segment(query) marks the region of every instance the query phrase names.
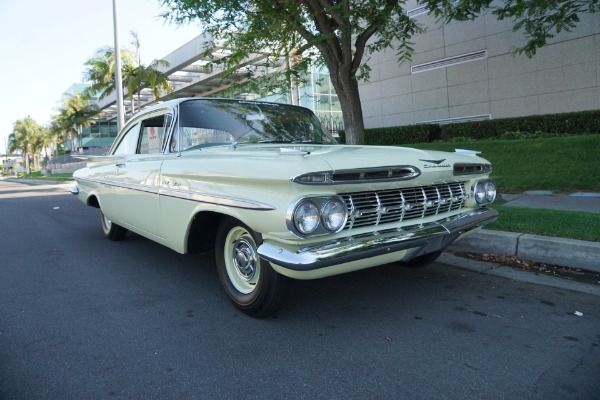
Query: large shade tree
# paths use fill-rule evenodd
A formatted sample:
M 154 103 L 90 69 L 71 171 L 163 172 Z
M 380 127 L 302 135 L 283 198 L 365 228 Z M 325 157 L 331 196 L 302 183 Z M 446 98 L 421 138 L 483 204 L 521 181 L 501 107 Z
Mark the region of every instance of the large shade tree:
M 333 85 L 338 95 L 343 113 L 347 143 L 354 144 L 364 143 L 364 129 L 358 84 L 358 80 L 369 77 L 368 61 L 370 54 L 386 49 L 396 50 L 399 63 L 409 59 L 413 50 L 410 43 L 411 37 L 422 30 L 406 13 L 404 0 L 160 0 L 170 10 L 162 16 L 179 24 L 199 20 L 204 28 L 217 41 L 221 41 L 233 52 L 226 60 L 228 69 L 231 73 L 251 54 L 260 50 L 270 51 L 275 56 L 303 56 L 303 62 L 292 63 L 292 67 L 305 67 L 314 56 L 328 67 Z M 475 18 L 480 12 L 490 9 L 498 19 L 514 19 L 514 29 L 524 31 L 528 44 L 516 50 L 531 55 L 557 33 L 574 28 L 579 21 L 579 14 L 597 11 L 598 0 L 552 0 L 534 1 L 512 0 L 497 1 L 487 0 L 422 0 L 418 2 L 425 5 L 444 22 Z M 311 55 L 311 49 L 318 50 Z
M 357 80 L 369 77 L 369 70 L 367 62 L 371 53 L 392 47 L 396 52 L 399 62 L 409 59 L 412 51 L 409 39 L 420 30 L 415 21 L 409 18 L 403 8 L 405 1 L 401 0 L 173 0 L 162 0 L 162 4 L 171 10 L 163 16 L 177 23 L 185 23 L 199 20 L 206 31 L 217 41 L 222 41 L 231 52 L 226 66 L 231 72 L 249 55 L 261 50 L 271 51 L 275 57 L 282 56 L 298 60 L 298 55 L 303 55 L 302 62 L 294 63 L 293 68 L 298 69 L 307 65 L 307 61 L 318 60 L 328 67 L 332 83 L 338 95 L 344 120 L 347 144 L 364 144 L 364 126 Z

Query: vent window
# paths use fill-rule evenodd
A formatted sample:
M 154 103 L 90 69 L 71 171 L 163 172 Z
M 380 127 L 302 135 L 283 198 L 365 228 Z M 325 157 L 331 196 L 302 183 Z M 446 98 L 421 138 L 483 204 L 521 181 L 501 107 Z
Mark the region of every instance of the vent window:
M 426 6 L 421 6 L 408 11 L 406 13 L 409 18 L 413 18 L 420 15 L 425 14 L 429 12 L 429 8 Z
M 488 58 L 487 57 L 487 50 L 483 50 L 475 52 L 452 57 L 421 64 L 413 66 L 411 66 L 411 73 L 414 74 L 431 70 L 460 64 L 464 63 Z

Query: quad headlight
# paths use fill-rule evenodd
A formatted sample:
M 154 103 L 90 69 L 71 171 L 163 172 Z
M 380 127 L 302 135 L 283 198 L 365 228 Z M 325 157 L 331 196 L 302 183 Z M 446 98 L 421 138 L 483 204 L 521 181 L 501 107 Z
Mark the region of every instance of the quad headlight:
M 343 229 L 346 223 L 348 217 L 347 208 L 342 198 L 336 196 L 328 197 L 315 197 L 303 199 L 294 206 L 291 215 L 288 219 L 291 230 L 305 236 L 311 235 L 315 236 L 330 233 L 336 233 Z
M 492 180 L 487 179 L 487 180 L 476 181 L 472 188 L 472 193 L 476 203 L 480 205 L 486 205 L 491 203 L 495 200 L 496 196 L 496 186 Z
M 294 212 L 294 224 L 296 228 L 300 233 L 304 235 L 308 235 L 312 233 L 319 227 L 320 219 L 320 215 L 319 210 L 313 202 L 309 201 L 306 201 L 299 203 Z

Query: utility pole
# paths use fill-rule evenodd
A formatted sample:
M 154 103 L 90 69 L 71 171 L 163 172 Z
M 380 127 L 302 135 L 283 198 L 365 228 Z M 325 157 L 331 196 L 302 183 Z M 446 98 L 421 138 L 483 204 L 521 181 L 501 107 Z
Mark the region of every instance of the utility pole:
M 121 130 L 124 124 L 124 118 L 123 95 L 122 83 L 121 62 L 119 38 L 118 25 L 118 0 L 113 0 L 113 10 L 114 32 L 114 40 L 115 74 L 117 101 L 117 126 L 119 131 Z

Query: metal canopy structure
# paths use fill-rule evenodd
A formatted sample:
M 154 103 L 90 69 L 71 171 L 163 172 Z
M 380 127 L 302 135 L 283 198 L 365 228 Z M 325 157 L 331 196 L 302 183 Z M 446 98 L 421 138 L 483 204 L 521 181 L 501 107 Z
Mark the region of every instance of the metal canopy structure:
M 169 63 L 169 67 L 160 67 L 159 70 L 165 74 L 175 90 L 168 94 L 161 94 L 160 100 L 185 97 L 207 97 L 248 79 L 250 75 L 256 76 L 274 72 L 281 68 L 284 63 L 280 62 L 275 65 L 266 65 L 267 57 L 271 54 L 264 52 L 251 54 L 240 66 L 236 72 L 226 77 L 224 69 L 213 64 L 216 60 L 222 59 L 231 53 L 226 48 L 215 43 L 209 35 L 201 34 L 162 59 Z M 108 120 L 117 118 L 116 93 L 97 101 L 97 104 L 102 111 L 101 118 Z M 148 87 L 141 91 L 139 98 L 141 104 L 138 104 L 138 95 L 134 94 L 135 107 L 136 111 L 157 102 Z M 124 99 L 124 106 L 127 114 L 131 114 L 132 104 L 125 90 Z M 208 58 L 205 53 L 208 48 L 212 49 Z

